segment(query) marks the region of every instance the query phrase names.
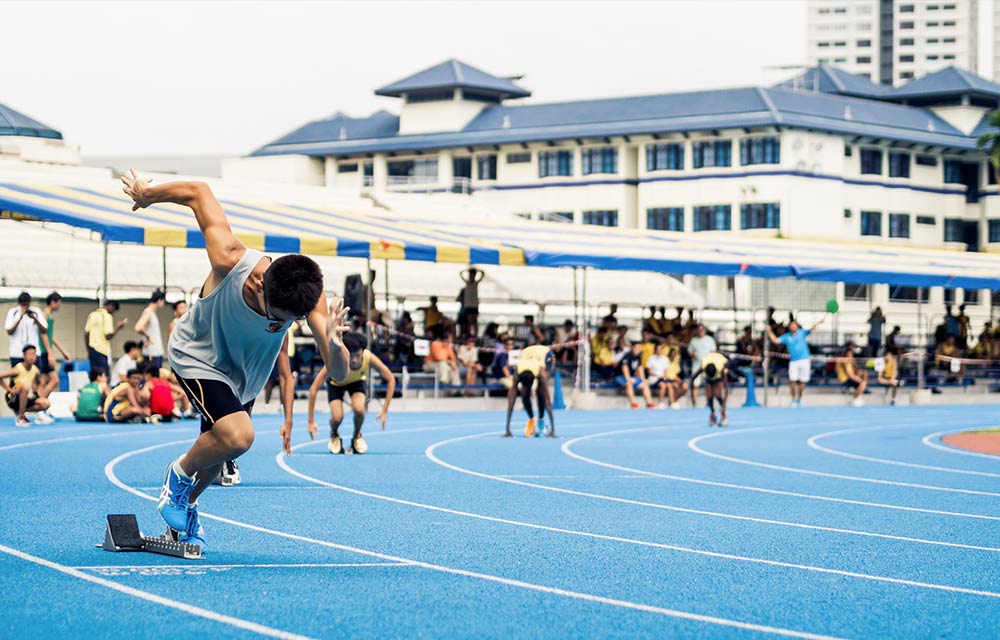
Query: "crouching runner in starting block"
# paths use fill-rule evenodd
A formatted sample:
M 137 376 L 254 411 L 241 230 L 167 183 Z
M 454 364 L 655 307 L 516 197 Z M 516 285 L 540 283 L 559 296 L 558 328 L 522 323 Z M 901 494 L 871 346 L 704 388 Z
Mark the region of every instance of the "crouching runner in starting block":
M 691 379 L 692 387 L 696 378 L 704 375 L 704 384 L 707 402 L 710 413 L 709 426 L 728 426 L 727 403 L 729 392 L 729 382 L 735 375 L 728 366 L 728 358 L 717 350 L 702 358 L 701 367 L 692 374 Z M 715 407 L 716 400 L 720 404 L 721 419 L 717 419 Z
M 327 309 L 321 269 L 313 260 L 300 254 L 286 255 L 275 260 L 244 246 L 231 230 L 223 208 L 205 183 L 174 182 L 153 186 L 133 173 L 122 177 L 125 193 L 134 200 L 133 211 L 160 203 L 174 203 L 191 208 L 203 235 L 211 269 L 195 305 L 178 320 L 169 338 L 169 359 L 179 384 L 202 415 L 201 434 L 187 453 L 168 464 L 157 507 L 169 527 L 179 532 L 178 542 L 206 546 L 196 510 L 198 497 L 212 483 L 226 461 L 236 459 L 251 447 L 255 435 L 249 411 L 271 373 L 291 322 L 307 317 L 322 359 L 333 377 L 342 378 L 347 375 L 349 355 L 342 341 L 347 310 L 338 298 Z M 290 453 L 291 422 L 287 418 L 281 429 L 284 453 Z
M 516 396 L 520 393 L 524 408 L 529 418 L 525 427 L 525 438 L 544 434 L 550 437 L 555 437 L 555 427 L 551 400 L 548 390 L 548 379 L 555 366 L 554 356 L 550 347 L 542 345 L 533 345 L 522 350 L 517 361 L 514 381 L 509 390 L 505 437 L 511 437 L 510 423 Z M 531 395 L 533 386 L 537 386 L 535 390 L 538 404 L 540 423 L 536 420 L 533 412 Z M 550 426 L 546 434 L 544 421 L 546 411 L 549 417 Z
M 377 419 L 383 431 L 386 427 L 388 409 L 395 391 L 395 379 L 389 368 L 376 356 L 366 349 L 364 336 L 357 333 L 346 333 L 342 339 L 350 354 L 349 372 L 345 378 L 338 381 L 328 376 L 325 367 L 318 372 L 310 388 L 308 400 L 308 431 L 313 438 L 318 429 L 314 416 L 316 399 L 320 388 L 325 383 L 330 412 L 330 431 L 328 450 L 333 454 L 341 454 L 345 452 L 339 433 L 339 428 L 344 418 L 344 395 L 348 397 L 353 413 L 353 434 L 351 448 L 353 454 L 365 454 L 368 449 L 361 432 L 366 416 L 368 370 L 373 366 L 386 383 L 386 395 Z

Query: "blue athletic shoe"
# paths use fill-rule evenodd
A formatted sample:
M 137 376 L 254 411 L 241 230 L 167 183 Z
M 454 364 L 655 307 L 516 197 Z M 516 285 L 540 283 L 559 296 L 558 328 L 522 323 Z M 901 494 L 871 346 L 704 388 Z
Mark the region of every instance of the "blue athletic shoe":
M 187 531 L 189 506 L 188 501 L 189 495 L 195 484 L 194 479 L 186 479 L 178 475 L 173 469 L 173 461 L 167 467 L 164 481 L 157 504 L 157 508 L 167 525 L 178 531 Z
M 184 531 L 179 532 L 178 541 L 183 543 L 196 545 L 204 551 L 205 547 L 204 531 L 200 523 L 197 504 L 190 504 L 188 509 L 186 525 Z

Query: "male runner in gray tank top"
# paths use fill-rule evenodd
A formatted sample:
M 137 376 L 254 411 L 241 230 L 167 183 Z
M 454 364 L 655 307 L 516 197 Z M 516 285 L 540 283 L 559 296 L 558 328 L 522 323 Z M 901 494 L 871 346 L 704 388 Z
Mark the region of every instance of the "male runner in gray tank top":
M 244 454 L 255 440 L 250 412 L 275 363 L 291 322 L 306 318 L 324 362 L 334 379 L 341 379 L 348 374 L 349 354 L 342 341 L 348 309 L 339 298 L 327 307 L 321 270 L 311 258 L 293 253 L 274 260 L 244 246 L 232 231 L 223 209 L 206 184 L 197 182 L 174 182 L 153 186 L 133 173 L 122 177 L 124 192 L 134 200 L 133 211 L 160 203 L 174 203 L 191 208 L 203 234 L 211 268 L 197 302 L 176 324 L 169 338 L 168 353 L 171 367 L 180 384 L 202 416 L 202 432 L 189 451 L 169 464 L 157 506 L 166 523 L 179 533 L 178 540 L 205 548 L 205 542 L 197 511 L 197 499 L 220 472 L 223 463 Z M 281 429 L 284 452 L 290 454 L 291 422 L 287 419 Z

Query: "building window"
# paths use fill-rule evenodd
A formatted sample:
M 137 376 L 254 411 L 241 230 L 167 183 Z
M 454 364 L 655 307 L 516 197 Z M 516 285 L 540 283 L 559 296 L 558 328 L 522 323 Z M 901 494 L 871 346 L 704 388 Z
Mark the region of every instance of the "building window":
M 906 30 L 913 29 L 914 27 L 914 22 L 912 21 L 905 21 L 900 23 L 900 27 L 898 27 L 902 30 Z
M 358 171 L 358 163 L 341 163 L 337 165 L 337 169 L 338 173 L 354 173 Z
M 844 153 L 845 157 L 852 157 L 853 155 L 853 149 L 854 148 L 849 145 L 845 145 L 844 149 Z
M 997 177 L 996 172 L 993 166 L 990 162 L 987 162 L 986 165 L 987 185 L 997 185 Z
M 363 175 L 370 178 L 374 176 L 374 162 L 365 162 L 363 165 Z
M 571 151 L 565 150 L 557 151 L 540 151 L 538 154 L 538 169 L 540 178 L 552 176 L 569 176 L 573 175 L 573 155 Z
M 592 210 L 583 212 L 583 224 L 588 225 L 604 226 L 609 227 L 618 227 L 618 210 Z
M 922 225 L 935 226 L 936 224 L 936 218 L 932 216 L 916 216 L 916 224 Z
M 846 220 L 852 218 L 852 210 L 846 207 L 843 211 L 843 216 Z
M 944 242 L 962 242 L 962 221 L 959 219 L 944 219 Z
M 927 38 L 927 41 L 926 39 L 927 44 L 936 44 L 940 41 L 939 40 L 938 38 Z
M 962 175 L 962 166 L 960 161 L 956 160 L 945 160 L 943 164 L 944 170 L 944 183 L 953 184 L 963 184 Z
M 910 238 L 910 215 L 905 213 L 889 213 L 889 238 Z
M 780 203 L 754 203 L 741 205 L 741 229 L 780 229 Z
M 899 8 L 899 12 L 902 13 L 913 13 L 914 11 L 914 5 L 901 5 Z
M 955 60 L 956 58 L 957 57 L 953 54 L 946 54 L 941 57 L 945 60 Z
M 581 153 L 582 157 L 582 173 L 585 175 L 596 174 L 612 174 L 617 173 L 617 167 L 618 149 L 615 147 L 601 147 L 599 148 L 593 148 L 583 149 Z
M 956 4 L 947 4 L 943 5 L 943 10 L 953 10 L 956 8 Z
M 912 38 L 904 38 L 900 40 L 900 46 L 910 46 L 914 45 L 914 39 Z
M 954 21 L 945 21 L 941 24 L 945 27 L 952 27 L 956 26 L 956 22 Z
M 575 219 L 574 212 L 570 211 L 556 211 L 554 212 L 545 212 L 539 214 L 539 220 L 560 223 L 573 223 Z
M 406 160 L 388 161 L 387 166 L 387 172 L 390 182 L 403 183 L 429 183 L 436 182 L 438 177 L 438 158 L 419 158 L 414 160 Z
M 939 9 L 939 5 L 929 5 L 925 7 L 927 11 L 935 11 Z
M 929 288 L 908 287 L 902 286 L 891 286 L 888 299 L 892 302 L 917 303 L 918 299 L 918 292 L 921 303 L 927 303 L 929 300 Z
M 988 220 L 988 242 L 993 243 L 1000 242 L 1000 220 Z
M 780 164 L 780 137 L 766 137 L 764 138 L 756 138 L 744 139 L 740 141 L 740 156 L 742 165 L 766 164 Z
M 830 43 L 825 41 L 821 42 L 819 42 L 818 45 L 819 48 L 828 48 L 830 45 Z
M 938 60 L 939 56 L 937 55 L 927 55 L 925 60 L 932 61 Z
M 668 170 L 684 170 L 684 145 L 679 143 L 670 143 L 668 144 L 661 144 L 647 145 L 646 149 L 647 171 Z
M 911 79 L 914 77 L 914 73 L 910 71 L 900 72 L 900 79 Z
M 692 143 L 693 168 L 697 169 L 705 167 L 727 167 L 731 166 L 732 141 L 728 140 L 715 140 L 711 141 L 700 141 Z
M 889 161 L 889 177 L 899 177 L 906 178 L 910 177 L 910 154 L 906 153 L 890 152 L 888 157 Z
M 880 211 L 861 211 L 861 236 L 882 236 L 882 216 Z
M 932 167 L 937 166 L 937 157 L 930 155 L 920 154 L 915 157 L 916 164 L 923 166 L 930 166 Z
M 857 40 L 856 45 L 857 48 L 867 48 L 871 47 L 871 40 L 869 39 L 863 39 L 861 40 Z
M 866 64 L 871 62 L 871 57 L 869 56 L 857 56 L 856 59 L 856 63 L 859 64 Z
M 497 156 L 492 154 L 491 155 L 477 156 L 476 160 L 477 170 L 477 176 L 479 180 L 496 180 L 497 174 Z
M 848 283 L 844 283 L 844 299 L 848 301 L 868 301 L 868 285 L 864 284 Z
M 508 153 L 506 156 L 506 160 L 507 164 L 517 164 L 530 163 L 531 159 L 531 152 L 519 152 L 517 153 Z
M 680 232 L 684 231 L 684 207 L 647 208 L 647 229 L 653 230 L 676 231 Z
M 899 62 L 901 63 L 912 62 L 914 61 L 914 56 L 910 54 L 905 54 L 907 55 L 900 55 L 899 58 Z
M 865 174 L 882 175 L 882 151 L 877 149 L 861 149 L 861 173 Z
M 939 26 L 939 23 L 936 21 L 929 21 L 926 23 L 926 27 L 931 28 L 935 28 Z
M 967 289 L 963 289 L 963 304 L 972 305 L 974 306 L 979 304 L 980 296 L 980 289 L 974 289 L 971 290 Z
M 709 206 L 698 206 L 693 208 L 693 229 L 695 232 L 702 231 L 708 231 L 731 230 L 731 205 L 711 205 Z
M 847 42 L 843 41 L 837 41 L 833 43 L 834 48 L 835 47 L 846 47 Z
M 950 43 L 948 44 L 954 43 L 956 42 L 956 38 L 952 37 L 945 37 L 943 40 L 944 43 Z

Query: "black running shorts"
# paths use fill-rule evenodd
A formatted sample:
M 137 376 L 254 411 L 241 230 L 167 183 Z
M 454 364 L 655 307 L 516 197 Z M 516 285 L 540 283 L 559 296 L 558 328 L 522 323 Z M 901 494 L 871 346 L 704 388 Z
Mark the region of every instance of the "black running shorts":
M 327 379 L 326 387 L 327 391 L 328 402 L 342 401 L 346 393 L 348 399 L 356 393 L 367 394 L 367 390 L 365 381 L 356 381 L 344 386 L 340 386 L 333 384 L 331 380 Z
M 232 390 L 228 385 L 220 381 L 204 379 L 187 379 L 175 375 L 178 382 L 191 401 L 194 407 L 201 414 L 201 433 L 211 430 L 215 422 L 231 414 L 242 411 L 251 414 L 254 402 L 241 403 Z

